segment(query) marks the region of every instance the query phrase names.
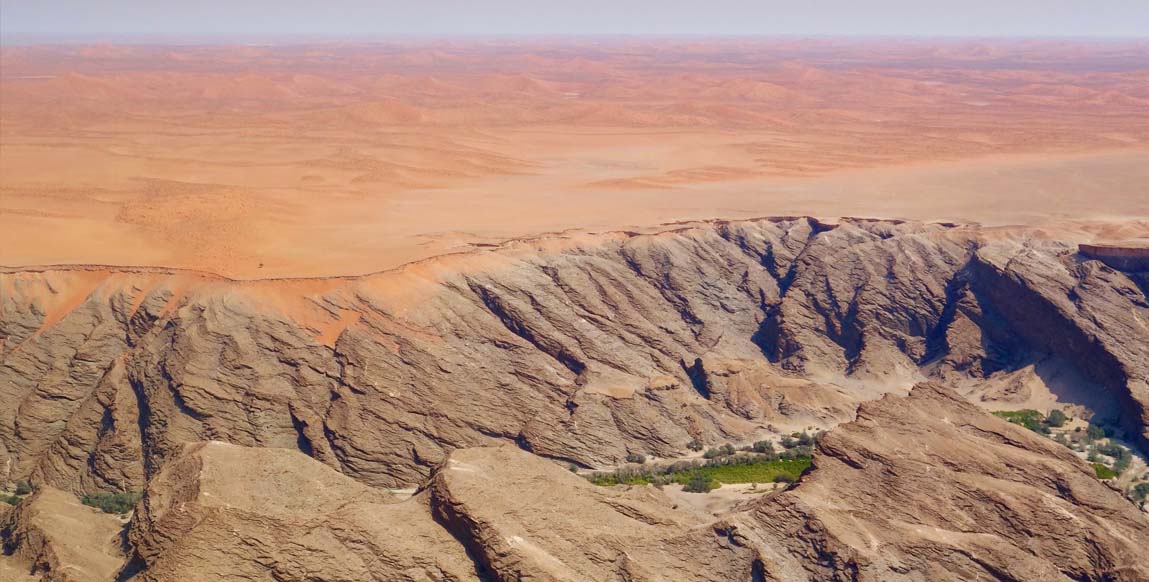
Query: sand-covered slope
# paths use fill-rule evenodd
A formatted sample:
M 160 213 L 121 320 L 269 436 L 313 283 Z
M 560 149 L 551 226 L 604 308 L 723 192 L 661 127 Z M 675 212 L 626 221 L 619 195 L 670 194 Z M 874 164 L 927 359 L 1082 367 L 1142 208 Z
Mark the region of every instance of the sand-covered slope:
M 5 46 L 0 79 L 0 265 L 102 264 L 189 268 L 240 278 L 352 275 L 373 272 L 416 260 L 518 237 L 571 229 L 645 228 L 676 220 L 798 214 L 1035 224 L 1054 218 L 1149 218 L 1144 186 L 1149 177 L 1149 43 L 1139 42 L 733 39 L 538 39 L 289 46 Z

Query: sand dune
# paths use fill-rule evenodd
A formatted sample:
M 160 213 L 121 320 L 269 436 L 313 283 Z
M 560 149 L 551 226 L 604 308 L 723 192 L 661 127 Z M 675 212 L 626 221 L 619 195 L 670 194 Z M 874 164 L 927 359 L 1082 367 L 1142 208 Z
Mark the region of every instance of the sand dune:
M 644 227 L 677 220 L 786 214 L 861 215 L 1006 223 L 1149 217 L 1143 184 L 1149 183 L 1149 45 L 1141 43 L 811 41 L 618 39 L 607 41 L 444 42 L 263 47 L 209 46 L 113 46 L 5 47 L 0 60 L 0 264 L 10 266 L 65 263 L 164 266 L 196 269 L 242 278 L 336 275 L 370 272 L 484 243 L 554 230 Z

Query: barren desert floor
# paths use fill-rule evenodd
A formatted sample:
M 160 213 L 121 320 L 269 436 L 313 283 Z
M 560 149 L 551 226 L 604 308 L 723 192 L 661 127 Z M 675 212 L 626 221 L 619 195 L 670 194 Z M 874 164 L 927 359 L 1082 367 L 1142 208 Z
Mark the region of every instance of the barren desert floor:
M 1082 43 L 1031 41 L 985 42 L 589 39 L 585 40 L 457 40 L 365 45 L 227 46 L 4 46 L 0 82 L 0 266 L 66 264 L 133 265 L 200 270 L 240 279 L 348 275 L 380 271 L 420 259 L 558 230 L 640 230 L 678 221 L 772 215 L 856 216 L 1031 225 L 1084 220 L 1099 223 L 1149 219 L 1149 44 L 1132 42 Z M 1092 228 L 1090 237 L 1106 238 L 1105 229 Z

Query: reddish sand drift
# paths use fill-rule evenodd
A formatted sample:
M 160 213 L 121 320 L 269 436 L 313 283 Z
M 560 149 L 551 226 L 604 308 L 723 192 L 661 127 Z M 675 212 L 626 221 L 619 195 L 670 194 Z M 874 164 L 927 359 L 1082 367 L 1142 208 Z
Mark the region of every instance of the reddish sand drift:
M 1073 218 L 1104 220 L 1149 217 L 1149 43 L 944 42 L 557 40 L 508 42 L 446 41 L 430 44 L 172 47 L 152 46 L 4 47 L 0 66 L 0 265 L 94 264 L 178 267 L 242 278 L 359 274 L 521 236 L 566 229 L 636 229 L 678 220 L 787 214 L 854 215 L 1031 224 Z

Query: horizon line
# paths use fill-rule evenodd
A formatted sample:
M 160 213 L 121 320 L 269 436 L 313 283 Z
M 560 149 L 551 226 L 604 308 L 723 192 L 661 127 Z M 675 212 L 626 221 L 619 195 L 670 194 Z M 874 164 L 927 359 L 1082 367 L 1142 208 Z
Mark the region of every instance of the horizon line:
M 1045 41 L 1113 43 L 1118 42 L 1149 42 L 1149 34 L 1141 36 L 1112 36 L 1053 34 L 1029 35 L 994 35 L 887 33 L 729 33 L 694 32 L 580 33 L 563 32 L 437 33 L 421 32 L 335 35 L 324 33 L 198 33 L 194 34 L 148 33 L 98 33 L 92 34 L 3 32 L 0 36 L 0 46 L 79 46 L 92 44 L 178 46 L 247 44 L 286 46 L 296 44 L 384 43 L 398 41 L 473 40 L 480 41 L 567 40 L 616 40 L 637 39 L 660 40 L 724 40 L 773 40 L 890 40 L 946 42 L 976 41 L 980 42 Z

